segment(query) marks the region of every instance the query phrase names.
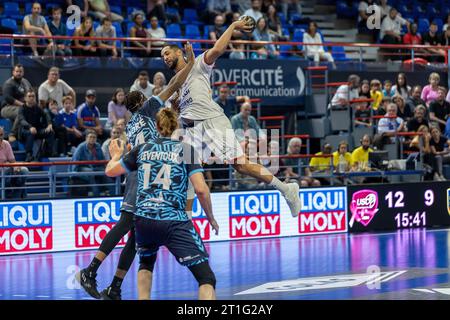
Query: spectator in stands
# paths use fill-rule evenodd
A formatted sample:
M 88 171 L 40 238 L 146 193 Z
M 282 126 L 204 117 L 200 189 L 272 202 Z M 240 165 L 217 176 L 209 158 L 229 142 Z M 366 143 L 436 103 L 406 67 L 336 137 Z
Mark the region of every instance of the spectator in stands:
M 129 35 L 133 38 L 144 38 L 142 39 L 151 38 L 147 30 L 144 26 L 144 16 L 140 13 L 136 13 L 133 18 L 134 25 L 130 29 Z M 131 44 L 134 47 L 138 49 L 132 51 L 132 55 L 139 57 L 150 57 L 152 49 L 151 48 L 151 41 L 132 41 Z
M 330 53 L 325 51 L 322 45 L 322 38 L 320 34 L 317 30 L 317 23 L 312 21 L 309 24 L 307 31 L 303 36 L 303 43 L 305 44 L 306 56 L 313 59 L 316 64 L 320 62 L 320 60 L 325 60 L 329 62 L 334 63 L 334 59 Z
M 74 104 L 72 96 L 65 96 L 63 99 L 63 109 L 59 111 L 56 121 L 56 127 L 53 127 L 58 140 L 58 151 L 61 156 L 68 155 L 72 152 L 72 148 L 77 146 L 81 143 L 83 139 L 83 135 L 81 131 L 77 127 L 77 115 L 74 109 Z
M 215 41 L 217 41 L 222 35 L 225 31 L 226 29 L 224 26 L 225 19 L 224 18 L 222 15 L 216 15 L 214 21 L 214 26 L 211 27 L 209 31 L 209 39 Z
M 397 116 L 401 118 L 405 121 L 409 121 L 413 116 L 413 112 L 409 109 L 408 105 L 406 105 L 405 101 L 402 96 L 398 95 L 393 97 L 392 98 L 392 102 L 396 104 L 397 106 Z
M 371 138 L 369 134 L 365 134 L 360 141 L 361 145 L 358 148 L 354 149 L 351 155 L 351 164 L 352 168 L 351 170 L 355 172 L 370 171 L 369 162 L 369 153 L 374 151 L 370 148 L 371 142 Z
M 369 80 L 363 80 L 360 85 L 359 92 L 359 97 L 357 98 L 365 99 L 369 99 L 371 98 L 370 93 L 370 85 L 368 81 Z M 368 101 L 367 103 L 363 103 L 368 106 L 369 105 Z
M 376 0 L 368 0 L 366 1 L 360 1 L 358 8 L 359 15 L 358 18 L 358 29 L 359 33 L 368 34 L 372 35 L 374 42 L 378 38 L 379 30 L 376 29 L 378 28 L 368 28 L 368 18 L 375 13 L 373 6 L 376 6 L 375 1 Z
M 75 56 L 97 56 L 97 49 L 96 45 L 95 40 L 84 40 L 74 39 L 73 42 L 74 49 L 73 49 Z M 90 38 L 94 37 L 95 33 L 93 27 L 93 21 L 91 17 L 87 16 L 83 19 L 83 23 L 75 30 L 74 35 L 76 37 L 86 37 Z
M 394 103 L 390 103 L 387 109 L 387 112 L 384 118 L 380 119 L 377 126 L 377 134 L 374 140 L 374 144 L 377 148 L 381 150 L 385 144 L 390 144 L 395 142 L 395 137 L 396 133 L 404 131 L 405 127 L 405 123 L 402 118 L 397 116 L 397 105 Z
M 406 127 L 408 132 L 417 132 L 420 126 L 425 126 L 429 127 L 429 123 L 425 117 L 426 111 L 426 107 L 422 105 L 419 105 L 415 108 L 414 113 L 414 117 L 407 122 Z
M 320 157 L 312 157 L 309 164 L 310 169 L 312 173 L 318 173 L 331 174 L 331 165 L 333 161 L 332 151 L 332 147 L 330 143 L 325 143 L 323 147 L 321 152 L 316 153 L 315 155 Z M 321 184 L 330 184 L 330 179 L 328 178 L 318 178 Z M 321 157 L 325 155 L 329 155 L 332 157 Z
M 409 32 L 404 35 L 403 38 L 403 44 L 406 45 L 421 45 L 422 43 L 422 37 L 418 31 L 418 25 L 415 23 L 411 23 Z M 417 53 L 424 53 L 424 49 L 415 48 L 414 51 L 414 56 L 417 57 Z
M 44 36 L 51 36 L 51 33 L 48 27 L 47 23 L 45 19 L 41 14 L 41 6 L 39 2 L 34 2 L 32 6 L 32 13 L 25 16 L 23 20 L 23 33 L 27 35 Z M 28 40 L 34 57 L 39 55 L 39 51 L 43 52 L 45 50 L 52 50 L 53 44 L 53 40 L 49 39 L 45 41 L 48 42 L 46 49 L 38 48 L 38 38 L 30 38 Z
M 299 183 L 301 187 L 320 186 L 321 184 L 319 180 L 312 177 L 312 173 L 308 166 L 308 162 L 306 158 L 290 158 L 283 158 L 280 164 L 285 168 L 283 173 L 285 177 L 285 183 L 294 182 Z M 301 153 L 302 143 L 302 139 L 295 137 L 289 140 L 287 148 L 287 155 L 290 156 L 298 155 Z M 304 169 L 302 173 L 298 170 L 301 170 L 300 167 Z
M 242 174 L 235 170 L 234 175 L 237 182 L 237 188 L 243 190 L 258 189 L 260 186 L 258 180 L 252 177 Z M 244 153 L 248 158 L 248 159 L 254 163 L 260 163 L 257 154 L 257 144 L 258 146 L 257 140 L 251 138 L 246 136 L 244 141 L 244 145 L 243 149 Z
M 164 28 L 168 23 L 178 23 L 180 22 L 180 18 L 178 13 L 174 14 L 168 13 L 165 7 L 165 2 L 166 4 L 167 0 L 147 0 L 147 18 L 151 17 L 156 16 L 161 23 Z M 189 2 L 184 0 L 179 2 L 178 3 L 181 8 L 182 3 Z
M 166 34 L 165 30 L 161 27 L 158 26 L 158 19 L 156 16 L 152 16 L 150 20 L 150 27 L 147 31 L 150 38 L 157 39 L 161 39 L 166 38 Z M 161 55 L 161 51 L 165 43 L 164 41 L 152 41 L 150 45 L 151 47 L 151 52 L 150 56 L 153 57 L 160 57 Z
M 288 13 L 291 12 L 293 12 L 299 15 L 300 16 L 302 16 L 302 12 L 303 12 L 300 0 L 282 0 L 280 5 L 282 11 L 286 18 L 287 16 L 288 18 Z M 275 1 L 278 2 L 279 4 L 279 1 Z
M 110 138 L 109 138 L 103 143 L 101 148 L 106 160 L 110 160 L 111 158 L 111 156 L 109 152 L 109 147 L 111 140 L 116 139 L 120 139 L 121 137 L 122 132 L 121 131 L 118 127 L 114 126 L 111 131 L 110 136 Z M 124 150 L 124 154 L 129 151 L 125 148 Z
M 125 119 L 121 118 L 123 119 L 118 119 L 116 123 L 115 127 L 120 130 L 121 134 L 120 139 L 126 144 L 128 141 L 128 139 L 126 135 L 125 130 L 126 124 Z
M 443 41 L 441 34 L 438 31 L 438 27 L 435 21 L 431 22 L 429 27 L 429 31 L 422 35 L 423 43 L 425 45 L 433 47 L 434 48 L 429 48 L 425 49 L 428 54 L 427 60 L 431 62 L 443 62 L 446 53 L 444 49 L 441 48 Z
M 260 151 L 260 163 L 274 175 L 278 177 L 280 172 L 280 160 L 279 156 L 280 152 L 280 146 L 278 141 L 276 140 L 271 140 L 269 143 L 267 151 L 267 156 L 264 156 Z M 266 187 L 264 186 L 260 184 L 261 187 Z
M 246 10 L 244 13 L 244 15 L 250 16 L 252 17 L 257 21 L 262 18 L 263 18 L 263 15 L 261 11 L 262 7 L 262 3 L 261 0 L 251 0 L 251 9 Z
M 51 151 L 50 151 L 54 144 L 54 134 L 51 123 L 48 120 L 43 111 L 37 104 L 36 99 L 36 95 L 33 89 L 29 89 L 26 94 L 24 106 L 20 107 L 18 115 L 14 125 L 15 136 L 19 137 L 19 141 L 25 145 L 26 157 L 26 163 L 34 160 L 38 160 L 33 154 L 33 145 L 37 139 L 46 139 L 44 155 L 51 155 Z M 36 155 L 37 158 L 40 155 Z
M 369 104 L 367 103 L 359 103 L 355 111 L 355 119 L 354 123 L 355 127 L 371 127 L 372 125 L 372 120 L 370 117 L 372 116 L 372 112 Z
M 123 17 L 116 13 L 110 11 L 110 8 L 107 0 L 88 0 L 89 4 L 89 13 L 93 15 L 96 19 L 102 20 L 106 18 L 110 19 L 112 21 L 121 23 L 124 19 Z
M 419 133 L 414 136 L 409 145 L 409 149 L 412 151 L 417 151 L 422 153 L 424 166 L 425 168 L 429 167 L 433 170 L 426 171 L 430 173 L 434 173 L 433 180 L 437 181 L 441 181 L 442 177 L 438 173 L 439 170 L 437 162 L 434 155 L 431 151 L 431 136 L 429 127 L 426 125 L 420 125 L 416 132 Z M 431 180 L 427 173 L 424 180 Z
M 390 8 L 389 15 L 384 18 L 381 25 L 380 34 L 380 38 L 382 43 L 387 44 L 402 44 L 401 30 L 401 26 L 406 25 L 409 31 L 410 23 L 408 21 L 399 16 L 397 10 L 394 8 Z M 385 49 L 386 52 L 398 53 L 400 51 L 397 49 Z M 394 55 L 392 58 L 396 58 Z
M 412 111 L 414 111 L 417 105 L 426 105 L 425 101 L 421 98 L 422 91 L 422 87 L 419 85 L 415 85 L 417 86 L 414 86 L 411 92 L 411 96 L 409 96 L 406 102 Z M 427 109 L 427 113 L 428 115 L 428 111 Z M 428 116 L 425 117 L 428 118 Z
M 219 95 L 213 100 L 217 103 L 223 108 L 225 115 L 229 118 L 231 118 L 233 112 L 234 114 L 236 110 L 236 104 L 245 102 L 246 103 L 251 103 L 250 101 L 250 97 L 246 96 L 242 96 L 230 97 L 230 88 L 225 84 L 224 84 L 219 87 Z
M 371 99 L 373 99 L 372 106 L 373 110 L 377 110 L 382 101 L 383 95 L 381 88 L 381 83 L 378 79 L 374 79 L 370 81 L 371 92 L 370 90 L 371 95 Z
M 64 80 L 60 79 L 59 68 L 55 67 L 51 67 L 48 72 L 48 79 L 42 83 L 39 87 L 38 93 L 39 99 L 39 104 L 41 108 L 45 108 L 48 104 L 49 99 L 54 99 L 57 103 L 60 111 L 63 107 L 62 98 L 67 95 L 71 96 L 74 102 L 76 98 L 75 90 L 67 84 Z
M 276 7 L 276 6 L 272 4 L 268 6 L 267 15 L 267 21 L 269 33 L 271 34 L 275 42 L 276 41 L 287 41 L 289 37 L 284 35 L 283 32 L 280 18 L 277 12 Z
M 353 74 L 348 77 L 348 83 L 343 85 L 339 86 L 335 94 L 332 99 L 331 104 L 332 107 L 344 107 L 348 106 L 350 101 L 359 97 L 359 93 L 360 77 L 357 75 Z
M 104 128 L 110 128 L 114 127 L 119 119 L 125 119 L 125 124 L 130 120 L 131 115 L 126 108 L 124 103 L 125 97 L 125 91 L 121 88 L 117 88 L 112 96 L 112 100 L 108 104 L 108 120 Z
M 443 30 L 447 30 L 448 28 L 449 25 L 450 27 L 450 12 L 447 17 L 446 23 L 443 25 Z
M 118 51 L 116 47 L 116 41 L 112 40 L 97 40 L 98 51 L 99 55 L 103 57 L 111 57 L 115 58 L 119 56 Z M 111 19 L 107 17 L 102 19 L 102 25 L 98 26 L 95 32 L 95 36 L 101 38 L 116 38 L 116 30 L 112 23 Z
M 442 45 L 445 46 L 450 46 L 450 29 L 448 26 L 446 29 L 442 29 L 444 30 L 443 33 Z
M 382 101 L 377 110 L 376 111 L 376 115 L 381 116 L 381 115 L 385 115 L 387 113 L 387 109 L 388 105 L 392 102 L 392 99 L 389 97 L 384 97 L 383 95 Z
M 52 7 L 52 21 L 49 22 L 48 26 L 50 31 L 53 36 L 67 36 L 67 30 L 66 23 L 61 22 L 62 10 L 60 7 Z M 55 46 L 54 48 L 56 56 L 72 56 L 72 51 L 70 47 L 70 40 L 60 39 L 54 39 Z
M 151 97 L 153 93 L 154 85 L 149 82 L 149 77 L 147 72 L 143 70 L 141 72 L 140 70 L 138 77 L 130 88 L 130 92 L 135 91 L 141 91 L 148 100 Z
M 96 101 L 96 91 L 92 89 L 86 90 L 85 98 L 85 102 L 77 107 L 77 115 L 78 127 L 82 132 L 86 132 L 87 129 L 93 130 L 98 138 L 105 136 L 104 130 L 100 122 L 100 112 L 98 108 L 95 103 Z
M 387 96 L 392 97 L 394 96 L 395 92 L 392 88 L 392 82 L 389 80 L 385 80 L 383 84 L 383 88 L 382 92 L 383 96 Z
M 20 64 L 16 64 L 12 70 L 12 77 L 5 81 L 3 85 L 2 91 L 3 99 L 3 104 L 1 110 L 1 117 L 9 119 L 12 122 L 14 122 L 18 114 L 19 107 L 24 106 L 25 102 L 25 95 L 28 90 L 32 88 L 32 86 L 28 80 L 24 76 L 24 67 Z
M 3 173 L 6 177 L 5 186 L 8 187 L 19 188 L 25 186 L 26 181 L 26 177 L 20 177 L 8 178 L 8 176 L 13 175 L 27 175 L 30 171 L 25 167 L 8 167 L 4 169 Z M 12 148 L 8 141 L 4 139 L 5 131 L 4 133 L 4 128 L 0 126 L 0 163 L 14 163 L 16 162 Z M 6 191 L 7 198 L 26 198 L 26 189 L 12 189 Z
M 378 6 L 381 12 L 381 19 L 382 19 L 388 15 L 389 15 L 390 11 L 392 7 L 386 3 L 389 1 L 385 0 L 380 0 Z
M 207 24 L 211 24 L 213 22 L 212 17 L 216 17 L 214 20 L 214 24 L 218 15 L 220 15 L 223 19 L 223 21 L 226 21 L 228 16 L 229 18 L 232 14 L 232 10 L 231 7 L 230 0 L 208 0 L 207 5 L 207 9 L 205 12 L 205 20 Z
M 397 76 L 396 82 L 394 86 L 392 88 L 394 95 L 401 95 L 405 101 L 409 98 L 411 90 L 411 88 L 407 83 L 407 78 L 405 74 L 406 73 L 399 73 Z
M 254 45 L 254 49 L 258 52 L 252 52 L 251 56 L 253 60 L 254 59 L 259 59 L 276 58 L 279 56 L 279 52 L 276 48 L 274 44 L 267 44 L 265 45 Z M 267 41 L 271 43 L 272 39 L 268 31 L 268 27 L 266 21 L 267 20 L 263 17 L 257 20 L 256 28 L 253 33 L 254 41 Z
M 437 175 L 434 176 L 439 180 L 446 180 L 443 174 L 443 164 L 450 164 L 450 149 L 447 147 L 450 146 L 450 140 L 441 134 L 440 128 L 434 125 L 431 129 L 431 138 L 430 143 L 431 151 L 435 158 L 436 163 Z
M 95 131 L 88 129 L 86 132 L 86 139 L 76 148 L 71 161 L 96 161 L 105 160 L 105 158 L 100 145 L 97 141 L 97 135 Z M 108 182 L 104 174 L 93 176 L 89 175 L 87 176 L 77 176 L 72 179 L 72 183 L 75 184 L 73 180 L 77 181 L 76 183 L 88 184 L 90 189 L 93 193 L 93 196 L 100 196 L 100 190 L 106 191 L 106 188 L 97 186 L 99 184 L 103 184 Z M 100 172 L 104 171 L 105 167 L 104 165 L 95 165 L 91 164 L 85 165 L 80 165 L 76 164 L 71 166 L 71 171 L 83 173 L 84 172 L 92 172 L 96 171 Z M 86 189 L 85 185 L 82 189 Z
M 259 125 L 255 117 L 251 116 L 251 104 L 248 102 L 246 102 L 241 105 L 240 113 L 236 115 L 231 118 L 231 122 L 233 130 L 235 131 L 236 137 L 239 143 L 244 144 L 245 140 L 245 137 L 249 137 L 251 139 L 256 140 L 265 138 L 262 133 Z
M 423 89 L 421 95 L 421 99 L 425 101 L 426 105 L 429 106 L 431 102 L 437 99 L 439 95 L 439 90 L 438 92 L 439 87 L 440 77 L 438 73 L 434 72 L 432 73 L 431 73 L 428 80 L 429 80 L 429 85 L 426 85 Z
M 230 3 L 233 5 L 238 6 L 238 10 L 240 14 L 245 14 L 246 11 L 250 9 L 251 9 L 251 0 L 230 0 Z
M 345 141 L 341 141 L 338 146 L 338 149 L 334 152 L 333 153 L 333 164 L 335 171 L 339 172 L 341 173 L 350 171 L 351 165 L 351 153 L 348 152 L 348 143 Z
M 166 86 L 166 79 L 165 75 L 162 72 L 158 72 L 154 74 L 153 79 L 153 84 L 154 86 L 153 91 L 153 95 L 157 95 L 155 93 L 155 89 L 159 89 L 160 88 L 163 90 Z
M 438 95 L 437 99 L 431 102 L 429 106 L 430 117 L 430 121 L 438 124 L 441 132 L 444 132 L 446 124 L 447 119 L 449 118 L 450 112 L 450 102 L 445 101 L 446 93 L 446 89 L 443 87 L 438 87 Z

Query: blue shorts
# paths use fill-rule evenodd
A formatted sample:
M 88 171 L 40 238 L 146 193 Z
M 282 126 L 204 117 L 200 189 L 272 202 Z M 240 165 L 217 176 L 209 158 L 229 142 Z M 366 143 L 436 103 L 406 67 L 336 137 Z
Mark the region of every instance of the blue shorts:
M 138 181 L 137 177 L 138 171 L 132 171 L 127 175 L 125 183 L 125 187 L 123 200 L 122 205 L 120 209 L 120 211 L 124 211 L 132 213 L 136 212 L 135 211 L 137 192 Z
M 166 246 L 175 257 L 180 264 L 188 267 L 208 261 L 209 256 L 205 248 L 201 238 L 195 229 L 191 220 L 184 221 L 166 220 L 158 220 L 150 219 L 138 216 L 135 216 L 135 232 L 137 251 L 141 260 L 146 257 L 156 255 L 160 246 Z

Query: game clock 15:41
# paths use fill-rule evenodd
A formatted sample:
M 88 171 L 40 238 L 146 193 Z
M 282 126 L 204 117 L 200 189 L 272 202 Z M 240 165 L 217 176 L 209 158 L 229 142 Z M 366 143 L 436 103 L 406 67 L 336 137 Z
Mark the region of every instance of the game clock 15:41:
M 415 183 L 393 184 L 348 187 L 349 215 L 349 228 L 350 232 L 377 230 L 393 230 L 407 228 L 412 228 L 438 226 L 450 226 L 450 204 L 447 194 L 450 194 L 450 182 L 431 182 L 429 183 Z

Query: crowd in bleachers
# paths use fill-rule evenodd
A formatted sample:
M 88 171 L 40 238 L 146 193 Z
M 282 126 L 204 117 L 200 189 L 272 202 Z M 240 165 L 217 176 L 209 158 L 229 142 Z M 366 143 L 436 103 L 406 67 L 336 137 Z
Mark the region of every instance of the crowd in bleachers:
M 85 56 L 118 57 L 122 55 L 136 57 L 159 57 L 163 42 L 156 39 L 170 38 L 174 39 L 217 40 L 229 24 L 246 14 L 256 20 L 256 28 L 252 34 L 235 31 L 232 40 L 261 41 L 293 41 L 317 44 L 310 46 L 239 44 L 230 44 L 226 56 L 232 59 L 242 59 L 250 57 L 254 59 L 300 57 L 305 57 L 315 61 L 323 60 L 332 62 L 336 59 L 343 59 L 341 51 L 322 47 L 325 39 L 316 24 L 302 14 L 301 0 L 191 0 L 187 1 L 161 0 L 133 1 L 109 0 L 55 0 L 50 3 L 38 2 L 19 2 L 12 0 L 0 4 L 0 33 L 9 33 L 51 36 L 86 37 L 86 39 L 50 39 L 33 38 L 15 43 L 17 54 L 69 56 Z M 81 11 L 81 22 L 76 26 L 71 15 L 74 11 L 65 11 L 71 5 L 78 5 Z M 141 38 L 146 40 L 121 41 L 88 39 L 94 37 L 110 38 L 121 37 Z M 10 53 L 9 40 L 0 40 L 0 53 Z M 211 44 L 194 42 L 194 49 L 198 52 L 211 46 Z

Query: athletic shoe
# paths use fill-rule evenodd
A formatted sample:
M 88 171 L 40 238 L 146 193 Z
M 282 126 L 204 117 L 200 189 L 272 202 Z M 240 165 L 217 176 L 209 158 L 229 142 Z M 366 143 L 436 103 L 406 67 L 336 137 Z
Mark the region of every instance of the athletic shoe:
M 100 294 L 97 289 L 96 273 L 90 272 L 89 272 L 85 269 L 83 269 L 75 275 L 75 278 L 80 284 L 87 293 L 92 297 L 98 299 L 100 299 Z
M 287 203 L 290 209 L 291 213 L 293 217 L 297 217 L 299 213 L 301 210 L 301 203 L 299 195 L 299 185 L 296 183 L 288 183 L 287 186 L 288 186 L 288 190 L 284 196 Z
M 115 290 L 112 289 L 112 287 L 108 287 L 102 291 L 101 294 L 101 300 L 122 300 L 121 297 L 121 290 L 120 288 Z

